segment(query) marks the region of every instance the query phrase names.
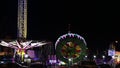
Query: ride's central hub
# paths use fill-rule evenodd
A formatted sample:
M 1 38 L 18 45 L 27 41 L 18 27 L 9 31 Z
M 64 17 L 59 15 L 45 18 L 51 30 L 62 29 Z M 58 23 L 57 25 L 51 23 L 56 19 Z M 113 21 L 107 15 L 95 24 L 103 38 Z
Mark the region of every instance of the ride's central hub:
M 79 57 L 81 49 L 80 46 L 72 42 L 69 42 L 63 46 L 61 51 L 63 56 L 66 58 L 75 58 Z

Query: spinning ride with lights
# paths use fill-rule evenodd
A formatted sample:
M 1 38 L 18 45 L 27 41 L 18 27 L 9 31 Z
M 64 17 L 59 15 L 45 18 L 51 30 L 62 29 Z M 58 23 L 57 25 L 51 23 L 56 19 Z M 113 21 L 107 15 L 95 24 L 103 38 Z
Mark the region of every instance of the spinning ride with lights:
M 68 64 L 70 63 L 74 63 L 78 62 L 82 60 L 86 54 L 86 50 L 87 48 L 86 43 L 83 37 L 77 34 L 73 33 L 68 33 L 66 34 L 65 34 L 59 37 L 55 44 L 56 48 L 56 55 L 58 59 Z
M 24 58 L 25 53 L 26 55 L 26 50 L 30 48 L 37 47 L 48 44 L 48 42 L 42 41 L 43 42 L 31 40 L 26 40 L 27 38 L 27 0 L 18 0 L 18 23 L 17 21 L 18 27 L 17 33 L 18 32 L 17 34 L 19 35 L 17 35 L 18 39 L 16 40 L 10 41 L 6 41 L 2 40 L 0 41 L 0 45 L 7 47 L 14 48 L 15 50 L 14 56 L 16 53 L 20 56 L 21 56 L 21 59 L 23 62 Z

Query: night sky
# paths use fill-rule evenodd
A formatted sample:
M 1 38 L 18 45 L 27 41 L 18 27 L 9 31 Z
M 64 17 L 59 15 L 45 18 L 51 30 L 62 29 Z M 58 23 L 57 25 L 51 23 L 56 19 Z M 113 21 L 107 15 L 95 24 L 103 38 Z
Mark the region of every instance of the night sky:
M 108 49 L 109 44 L 114 41 L 116 40 L 120 41 L 120 24 L 119 26 L 120 21 L 120 17 L 119 2 L 111 1 L 74 1 L 56 0 L 28 0 L 28 35 L 27 39 L 44 40 L 48 40 L 53 42 L 54 44 L 58 37 L 64 34 L 68 33 L 68 24 L 71 24 L 71 29 L 69 30 L 73 33 L 76 33 L 84 37 L 87 43 L 88 48 L 93 50 L 96 49 L 103 50 Z M 17 0 L 5 0 L 1 1 L 1 7 L 0 5 L 1 10 L 0 17 L 0 39 L 3 39 L 8 36 L 12 38 L 12 39 L 16 39 L 17 37 Z

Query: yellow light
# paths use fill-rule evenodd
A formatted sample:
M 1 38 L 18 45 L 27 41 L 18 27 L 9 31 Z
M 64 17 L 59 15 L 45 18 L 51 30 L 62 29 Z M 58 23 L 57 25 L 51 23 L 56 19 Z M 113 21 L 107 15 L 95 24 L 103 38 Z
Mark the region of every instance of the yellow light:
M 23 49 L 19 50 L 21 49 L 17 50 L 17 54 L 21 56 L 22 62 L 24 60 L 25 50 Z
M 80 46 L 78 44 L 76 47 L 76 50 L 81 50 Z

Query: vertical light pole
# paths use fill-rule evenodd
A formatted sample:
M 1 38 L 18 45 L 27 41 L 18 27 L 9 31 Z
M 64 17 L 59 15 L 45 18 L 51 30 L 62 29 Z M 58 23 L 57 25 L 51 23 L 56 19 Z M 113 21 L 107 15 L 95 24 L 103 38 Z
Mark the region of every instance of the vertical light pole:
M 72 64 L 73 58 L 69 58 L 68 61 L 68 68 L 70 68 L 70 67 Z
M 94 62 L 96 58 L 96 55 L 93 56 L 94 60 L 93 58 Z

